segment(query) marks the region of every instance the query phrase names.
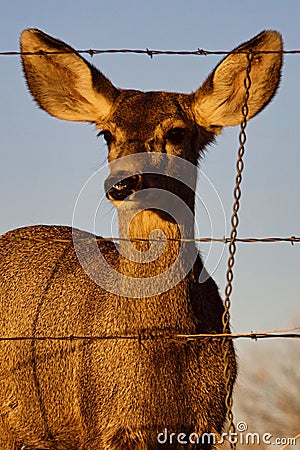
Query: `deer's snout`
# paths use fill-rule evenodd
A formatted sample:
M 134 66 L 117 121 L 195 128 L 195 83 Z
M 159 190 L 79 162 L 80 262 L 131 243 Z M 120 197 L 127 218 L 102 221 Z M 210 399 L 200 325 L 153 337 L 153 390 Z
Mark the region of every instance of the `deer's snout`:
M 105 181 L 105 190 L 107 198 L 112 201 L 122 201 L 142 188 L 142 175 L 134 175 L 127 177 L 125 177 L 120 180 L 120 173 L 118 178 L 112 176 L 108 177 Z

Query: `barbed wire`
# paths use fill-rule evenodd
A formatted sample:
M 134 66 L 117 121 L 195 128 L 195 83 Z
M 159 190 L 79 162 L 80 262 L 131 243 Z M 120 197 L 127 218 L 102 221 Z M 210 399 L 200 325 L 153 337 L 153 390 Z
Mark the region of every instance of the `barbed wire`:
M 4 51 L 0 52 L 0 56 L 28 56 L 33 55 L 40 56 L 50 54 L 56 55 L 73 53 L 80 54 L 88 54 L 92 57 L 99 54 L 143 54 L 148 56 L 151 58 L 158 55 L 181 56 L 202 56 L 217 55 L 240 54 L 248 54 L 249 50 L 238 50 L 234 51 L 218 50 L 211 51 L 199 48 L 195 50 L 165 50 L 151 49 L 145 48 L 147 49 L 78 49 L 62 51 L 50 51 L 40 50 L 33 52 L 9 51 Z M 290 50 L 261 50 L 253 51 L 253 54 L 287 54 L 291 55 L 300 54 L 300 49 L 294 49 Z
M 212 333 L 190 334 L 181 334 L 177 333 L 173 334 L 168 332 L 160 331 L 155 333 L 150 331 L 137 334 L 127 335 L 79 335 L 57 336 L 10 336 L 0 337 L 0 341 L 70 341 L 87 340 L 91 341 L 108 340 L 138 340 L 139 342 L 147 340 L 159 340 L 163 339 L 184 342 L 206 339 L 221 339 L 225 340 L 229 339 L 234 340 L 243 338 L 255 340 L 270 338 L 289 338 L 296 339 L 300 338 L 300 333 L 292 333 L 290 332 L 300 330 L 300 326 L 286 329 L 276 329 L 269 331 L 260 331 L 245 333 L 238 333 L 234 334 L 226 333 Z
M 101 237 L 92 235 L 94 236 L 82 237 L 76 237 L 76 241 L 89 241 L 94 238 L 98 242 L 159 242 L 170 241 L 188 243 L 209 243 L 213 242 L 217 243 L 230 244 L 232 240 L 230 237 L 222 237 L 218 238 L 210 237 L 188 238 L 141 238 L 137 238 L 105 237 Z M 234 241 L 238 243 L 290 243 L 292 246 L 296 243 L 300 243 L 300 236 L 291 236 L 289 237 L 266 237 L 256 238 L 258 237 L 235 238 Z M 40 243 L 46 242 L 61 243 L 68 243 L 72 242 L 72 238 L 55 238 L 12 236 L 9 235 L 10 231 L 0 237 L 1 239 L 13 242 L 19 242 L 30 241 Z

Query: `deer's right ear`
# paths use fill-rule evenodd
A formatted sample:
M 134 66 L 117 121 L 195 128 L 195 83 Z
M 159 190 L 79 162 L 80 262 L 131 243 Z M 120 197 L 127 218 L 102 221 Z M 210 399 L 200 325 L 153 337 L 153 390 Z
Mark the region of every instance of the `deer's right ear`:
M 36 29 L 28 29 L 22 32 L 20 40 L 21 52 L 40 52 L 40 55 L 22 55 L 23 68 L 28 86 L 34 98 L 41 107 L 51 115 L 61 119 L 73 121 L 84 121 L 98 123 L 104 122 L 109 115 L 113 104 L 117 97 L 119 92 L 105 76 L 78 54 L 74 53 L 74 49 L 63 42 L 52 37 Z M 43 52 L 65 52 L 62 54 L 52 54 Z

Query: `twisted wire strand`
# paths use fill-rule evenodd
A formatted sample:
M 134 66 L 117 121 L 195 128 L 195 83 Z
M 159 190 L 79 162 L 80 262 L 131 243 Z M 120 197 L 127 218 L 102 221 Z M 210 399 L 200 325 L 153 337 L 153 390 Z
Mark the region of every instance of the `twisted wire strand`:
M 151 49 L 145 48 L 147 49 L 78 49 L 63 51 L 49 51 L 39 50 L 34 52 L 4 51 L 0 52 L 0 56 L 22 56 L 20 55 L 29 56 L 39 56 L 51 54 L 67 54 L 71 53 L 82 54 L 87 54 L 92 57 L 99 54 L 129 54 L 146 55 L 151 58 L 158 55 L 181 56 L 202 56 L 217 55 L 240 54 L 248 54 L 248 51 L 237 50 L 233 51 L 217 50 L 212 51 L 199 48 L 195 50 L 167 50 Z M 281 54 L 296 55 L 300 54 L 300 49 L 293 49 L 289 50 L 259 50 L 255 51 L 255 54 Z
M 193 340 L 210 339 L 234 340 L 243 338 L 255 340 L 270 338 L 280 338 L 299 339 L 300 337 L 300 326 L 284 329 L 276 329 L 269 331 L 252 331 L 248 333 L 221 333 L 185 334 L 172 334 L 165 332 L 156 333 L 146 332 L 142 335 L 137 334 L 119 335 L 78 335 L 56 336 L 34 336 L 30 335 L 26 336 L 0 336 L 0 341 L 66 341 L 85 340 L 89 341 L 108 340 L 115 340 L 119 339 L 126 340 L 136 340 L 140 341 L 145 340 L 150 340 L 163 339 L 184 342 Z

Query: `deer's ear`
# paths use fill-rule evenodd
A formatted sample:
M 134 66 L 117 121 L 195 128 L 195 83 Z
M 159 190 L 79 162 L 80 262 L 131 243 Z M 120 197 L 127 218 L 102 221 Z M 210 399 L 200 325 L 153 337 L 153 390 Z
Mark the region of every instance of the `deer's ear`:
M 244 102 L 245 90 L 244 83 L 248 62 L 246 53 L 231 53 L 222 61 L 209 76 L 204 83 L 194 94 L 194 103 L 193 107 L 195 116 L 197 121 L 200 125 L 212 130 L 216 130 L 220 127 L 238 125 L 242 120 L 242 107 Z M 280 80 L 282 61 L 282 52 L 283 47 L 281 35 L 275 31 L 263 31 L 251 40 L 236 48 L 233 52 L 247 52 L 250 50 L 255 54 L 252 62 L 250 75 L 251 79 L 250 96 L 248 101 L 249 113 L 248 118 L 251 118 L 261 111 L 269 102 L 275 94 Z M 278 53 L 262 53 L 269 51 L 280 52 Z
M 50 114 L 61 119 L 73 121 L 83 121 L 101 123 L 109 116 L 113 104 L 119 92 L 105 76 L 94 67 L 86 61 L 69 46 L 63 42 L 53 38 L 37 29 L 28 29 L 22 32 L 20 41 L 21 47 L 21 52 L 41 52 L 41 55 L 22 55 L 23 68 L 28 86 L 34 98 L 41 107 Z M 46 52 L 64 52 L 61 54 L 51 54 Z

